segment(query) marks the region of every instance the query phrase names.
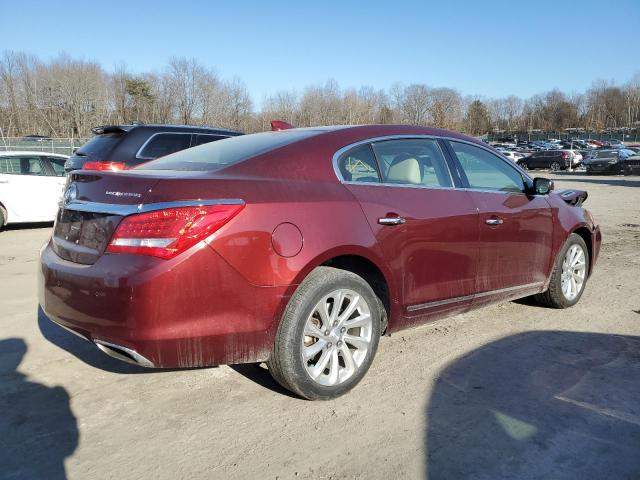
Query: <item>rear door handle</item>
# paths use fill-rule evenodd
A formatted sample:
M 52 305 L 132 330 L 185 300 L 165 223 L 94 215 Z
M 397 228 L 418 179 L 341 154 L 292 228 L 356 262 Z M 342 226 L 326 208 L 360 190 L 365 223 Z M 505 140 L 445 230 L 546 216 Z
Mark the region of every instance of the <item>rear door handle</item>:
M 378 219 L 378 223 L 381 225 L 390 225 L 388 226 L 399 225 L 406 223 L 406 219 L 402 217 L 383 217 Z
M 502 219 L 498 218 L 490 218 L 485 220 L 485 223 L 489 225 L 501 225 L 505 222 Z

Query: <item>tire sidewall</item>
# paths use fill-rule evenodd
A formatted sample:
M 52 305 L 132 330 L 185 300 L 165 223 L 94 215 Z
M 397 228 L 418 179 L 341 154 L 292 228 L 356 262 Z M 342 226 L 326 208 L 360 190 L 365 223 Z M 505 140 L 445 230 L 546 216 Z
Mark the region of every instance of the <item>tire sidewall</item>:
M 281 342 L 281 351 L 287 357 L 284 361 L 288 367 L 288 386 L 301 396 L 308 399 L 330 399 L 342 395 L 354 387 L 365 375 L 373 362 L 378 346 L 381 330 L 379 303 L 370 286 L 360 277 L 350 272 L 327 268 L 330 272 L 321 282 L 313 278 L 311 285 L 301 285 L 290 301 L 278 330 L 276 342 Z M 370 347 L 366 357 L 356 374 L 341 384 L 329 387 L 321 385 L 311 379 L 304 366 L 301 352 L 304 328 L 307 320 L 318 302 L 325 296 L 338 289 L 348 289 L 356 292 L 367 302 L 372 318 L 372 335 Z

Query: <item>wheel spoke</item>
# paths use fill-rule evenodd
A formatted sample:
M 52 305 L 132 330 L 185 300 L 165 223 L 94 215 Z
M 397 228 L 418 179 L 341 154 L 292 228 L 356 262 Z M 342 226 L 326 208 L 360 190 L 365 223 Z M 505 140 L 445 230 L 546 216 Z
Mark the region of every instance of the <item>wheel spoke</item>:
M 360 295 L 355 295 L 357 296 L 352 297 L 348 306 L 345 310 L 338 318 L 340 324 L 341 324 L 351 316 L 358 306 L 358 304 L 360 300 Z
M 340 348 L 341 355 L 345 363 L 345 367 L 347 371 L 347 375 L 351 375 L 354 370 L 356 369 L 356 365 L 352 355 L 351 351 L 347 345 L 344 342 Z
M 310 369 L 310 373 L 313 379 L 317 379 L 324 371 L 331 357 L 331 353 L 329 349 L 325 349 L 317 363 Z
M 309 346 L 304 348 L 303 353 L 303 358 L 307 361 L 315 356 L 326 346 L 327 342 L 322 339 L 320 339 L 313 344 Z
M 326 297 L 321 300 L 321 302 L 317 305 L 316 310 L 320 317 L 322 324 L 322 329 L 329 329 L 331 325 L 329 312 L 328 311 L 328 298 L 330 297 Z
M 351 320 L 346 320 L 343 325 L 348 330 L 354 328 L 366 326 L 370 324 L 370 314 L 363 314 Z
M 346 333 L 343 337 L 343 341 L 350 344 L 358 349 L 366 349 L 369 345 L 369 341 L 361 337 L 356 336 L 347 334 Z
M 330 353 L 329 372 L 327 382 L 329 385 L 333 385 L 337 383 L 339 378 L 339 370 L 340 368 L 338 355 L 338 351 L 335 347 Z
M 315 325 L 310 321 L 309 320 L 305 326 L 304 333 L 304 335 L 307 336 L 313 337 L 319 339 L 323 339 L 324 335 L 322 331 Z
M 333 306 L 329 320 L 330 324 L 329 328 L 332 328 L 334 324 L 338 318 L 338 315 L 340 311 L 345 297 L 343 291 L 339 290 L 333 298 L 334 298 Z

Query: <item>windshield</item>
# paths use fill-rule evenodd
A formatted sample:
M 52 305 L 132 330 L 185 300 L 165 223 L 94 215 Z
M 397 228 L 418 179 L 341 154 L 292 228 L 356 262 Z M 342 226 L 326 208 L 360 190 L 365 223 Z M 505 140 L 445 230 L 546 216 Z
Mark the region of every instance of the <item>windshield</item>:
M 322 133 L 323 130 L 289 130 L 274 132 L 267 132 L 233 137 L 202 145 L 181 151 L 144 164 L 135 168 L 139 170 L 171 170 L 194 171 L 215 171 L 255 156 L 284 146 L 291 143 Z
M 91 157 L 94 160 L 99 160 L 107 158 L 107 155 L 120 139 L 124 135 L 121 133 L 113 133 L 109 134 L 103 134 L 95 136 L 80 147 L 75 153 L 78 155 Z

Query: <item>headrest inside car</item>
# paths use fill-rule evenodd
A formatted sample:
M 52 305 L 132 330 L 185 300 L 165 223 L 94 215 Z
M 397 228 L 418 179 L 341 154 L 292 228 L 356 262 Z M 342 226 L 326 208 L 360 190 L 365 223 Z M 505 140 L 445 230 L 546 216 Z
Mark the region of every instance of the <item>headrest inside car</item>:
M 387 181 L 394 183 L 422 184 L 422 174 L 420 164 L 417 159 L 410 157 L 408 158 L 404 157 L 394 159 L 389 168 L 387 175 Z

